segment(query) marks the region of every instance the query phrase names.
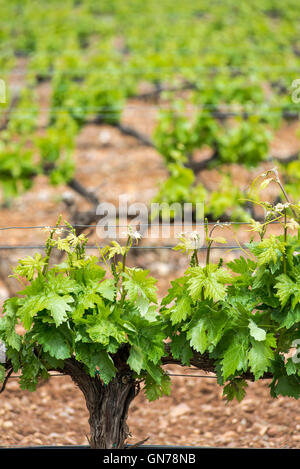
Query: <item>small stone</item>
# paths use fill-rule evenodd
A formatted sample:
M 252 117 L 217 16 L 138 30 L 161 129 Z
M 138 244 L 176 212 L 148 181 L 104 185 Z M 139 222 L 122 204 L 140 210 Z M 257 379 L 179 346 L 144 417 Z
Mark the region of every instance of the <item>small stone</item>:
M 234 441 L 230 441 L 232 442 L 228 443 L 226 447 L 229 448 L 235 448 L 239 446 L 239 443 Z
M 270 427 L 269 427 L 267 431 L 267 435 L 271 437 L 275 437 L 281 433 L 283 429 L 281 426 L 275 425 Z
M 49 438 L 57 438 L 61 437 L 61 434 L 54 432 L 53 432 L 49 434 Z
M 190 408 L 187 404 L 183 403 L 182 403 L 178 405 L 177 406 L 172 408 L 171 411 L 171 417 L 176 418 L 181 416 L 185 414 L 190 412 L 191 409 Z
M 9 293 L 8 289 L 4 287 L 0 287 L 0 300 L 4 300 L 8 298 L 9 297 Z
M 162 430 L 166 430 L 164 429 L 168 428 L 169 423 L 168 423 L 167 419 L 163 418 L 161 419 L 159 419 L 159 428 Z
M 13 427 L 13 422 L 11 421 L 4 421 L 2 425 L 2 426 L 4 429 L 8 429 Z
M 9 383 L 9 389 L 15 391 L 19 389 L 19 384 L 18 380 L 11 380 Z
M 155 262 L 151 265 L 152 271 L 158 272 L 157 273 L 161 276 L 165 276 L 169 274 L 172 268 L 173 267 L 168 264 L 163 262 Z
M 32 425 L 24 423 L 24 425 L 22 427 L 22 434 L 26 436 L 27 435 L 32 435 L 34 431 L 34 427 L 33 429 Z
M 244 412 L 248 413 L 252 413 L 256 410 L 256 406 L 255 402 L 249 399 L 243 402 L 241 406 L 244 411 Z
M 272 445 L 267 441 L 265 441 L 261 440 L 261 445 L 266 448 L 268 448 Z
M 42 440 L 41 440 L 37 438 L 33 440 L 33 444 L 38 445 L 42 445 L 43 444 Z
M 44 190 L 40 190 L 36 195 L 37 199 L 40 201 L 48 201 L 50 197 L 50 193 L 49 190 L 45 189 Z
M 7 411 L 11 411 L 13 408 L 12 404 L 8 402 L 6 402 L 3 404 L 3 408 Z
M 219 437 L 221 442 L 226 444 L 228 443 L 232 443 L 237 437 L 237 433 L 233 431 L 228 431 Z
M 267 425 L 263 426 L 262 425 L 259 431 L 259 434 L 262 436 L 264 436 L 267 432 L 269 428 L 269 426 Z
M 109 130 L 102 130 L 99 134 L 98 138 L 100 143 L 103 145 L 107 145 L 111 140 L 111 132 L 110 134 Z

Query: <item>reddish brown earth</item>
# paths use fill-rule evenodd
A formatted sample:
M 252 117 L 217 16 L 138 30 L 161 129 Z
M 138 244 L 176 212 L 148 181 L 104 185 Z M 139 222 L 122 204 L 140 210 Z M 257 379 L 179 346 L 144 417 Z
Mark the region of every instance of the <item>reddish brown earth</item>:
M 132 436 L 128 442 L 133 443 L 149 438 L 145 444 L 162 445 L 183 445 L 221 447 L 257 447 L 300 448 L 300 403 L 290 398 L 271 399 L 267 381 L 249 384 L 247 396 L 242 403 L 226 403 L 222 396 L 222 390 L 213 378 L 172 376 L 173 387 L 171 396 L 149 403 L 142 392 L 132 404 L 129 414 L 129 425 Z M 10 378 L 4 393 L 0 394 L 0 446 L 69 445 L 88 445 L 88 416 L 83 397 L 67 376 L 56 376 L 40 386 L 35 393 L 19 390 L 17 377 Z M 136 201 L 149 203 L 156 192 L 158 183 L 167 175 L 162 160 L 155 150 L 139 145 L 132 137 L 124 137 L 118 130 L 105 126 L 90 125 L 85 127 L 79 136 L 75 155 L 77 163 L 76 177 L 86 187 L 96 192 L 102 201 L 117 203 L 119 194 L 128 194 L 132 202 Z M 49 225 L 55 223 L 60 212 L 69 220 L 69 214 L 62 200 L 63 195 L 71 190 L 66 187 L 52 188 L 45 177 L 38 177 L 35 182 L 34 188 L 15 201 L 10 209 L 0 209 L 0 227 L 11 226 Z M 172 251 L 162 249 L 155 251 L 139 251 L 138 257 L 129 261 L 151 269 L 152 274 L 157 277 L 160 295 L 165 293 L 172 278 L 181 274 L 187 266 L 187 260 L 181 255 Z M 124 112 L 124 122 L 149 135 L 154 124 L 155 109 L 152 105 L 147 109 L 144 104 L 135 102 Z M 29 251 L 8 251 L 0 251 L 0 265 L 2 276 L 0 294 L 3 300 L 12 291 L 17 291 L 13 281 L 5 279 L 18 257 L 33 253 Z M 27 244 L 41 244 L 46 236 L 39 230 L 16 230 L 0 232 L 0 245 Z M 274 141 L 273 150 L 282 156 L 299 148 L 295 123 L 282 129 Z M 236 166 L 231 167 L 233 183 L 246 187 L 255 175 L 273 164 L 268 163 L 250 173 Z M 169 373 L 203 375 L 200 371 L 168 366 Z M 210 187 L 218 178 L 217 173 L 202 172 L 201 177 Z M 87 203 L 75 194 L 74 198 L 80 209 L 88 207 Z M 41 85 L 41 101 L 47 98 L 47 85 Z M 234 242 L 234 234 L 228 230 L 222 234 L 227 237 L 230 243 Z M 242 243 L 250 235 L 237 231 L 238 238 Z M 226 259 L 235 255 L 233 252 L 225 254 Z M 220 252 L 213 252 L 214 259 Z
M 300 407 L 298 402 L 290 398 L 272 399 L 269 395 L 268 382 L 250 383 L 246 398 L 239 404 L 234 402 L 226 403 L 222 397 L 222 391 L 213 378 L 185 377 L 172 376 L 173 388 L 171 396 L 149 403 L 142 392 L 131 405 L 128 421 L 132 436 L 128 441 L 129 445 L 148 438 L 145 444 L 158 445 L 176 445 L 218 447 L 300 448 Z M 69 377 L 55 376 L 32 393 L 19 390 L 17 378 L 11 378 L 0 400 L 1 404 L 0 411 L 1 446 L 77 445 L 87 445 L 89 432 L 87 411 L 81 393 L 73 384 Z M 199 370 L 187 370 L 180 367 L 168 366 L 169 371 L 175 374 L 190 374 L 204 376 Z

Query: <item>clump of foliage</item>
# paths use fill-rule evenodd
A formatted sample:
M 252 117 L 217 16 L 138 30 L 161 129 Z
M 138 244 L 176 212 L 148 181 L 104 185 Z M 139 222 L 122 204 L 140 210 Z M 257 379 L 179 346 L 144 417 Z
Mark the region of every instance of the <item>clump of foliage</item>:
M 223 265 L 222 258 L 217 265 L 210 262 L 210 249 L 213 243 L 224 243 L 226 239 L 212 236 L 215 225 L 210 232 L 206 229 L 207 256 L 205 266 L 199 265 L 197 258 L 197 243 L 193 249 L 190 237 L 183 237 L 177 248 L 191 254 L 191 265 L 182 278 L 174 280 L 167 296 L 163 299 L 161 312 L 169 324 L 169 334 L 172 338 L 171 351 L 173 357 L 181 360 L 184 365 L 189 365 L 195 351 L 214 359 L 219 383 L 224 386 L 224 394 L 229 400 L 236 398 L 240 401 L 244 398 L 247 385 L 245 377 L 251 373 L 255 380 L 268 375 L 272 379 L 270 387 L 272 397 L 280 395 L 300 398 L 300 370 L 298 362 L 293 356 L 288 356 L 300 337 L 300 297 L 299 293 L 300 257 L 299 221 L 300 205 L 291 204 L 278 176 L 277 170 L 273 169 L 266 174 L 260 187 L 264 188 L 272 181 L 280 186 L 287 201 L 273 206 L 269 203 L 259 202 L 265 210 L 266 218 L 264 223 L 252 221 L 251 230 L 259 233 L 259 241 L 250 240 L 244 251 L 245 255 Z M 282 227 L 283 234 L 266 236 L 267 226 L 276 220 Z
M 272 182 L 278 184 L 287 200 L 284 204 L 272 205 L 266 202 L 258 202 L 265 210 L 265 222 L 251 221 L 251 229 L 259 238 L 246 244 L 242 256 L 225 264 L 221 257 L 217 264 L 210 261 L 211 246 L 215 243 L 226 243 L 225 238 L 213 235 L 218 223 L 209 230 L 205 224 L 205 237 L 207 252 L 205 265 L 199 265 L 198 250 L 201 245 L 200 233 L 183 234 L 175 249 L 188 254 L 190 264 L 184 275 L 173 280 L 167 295 L 158 304 L 155 279 L 149 275 L 149 271 L 127 266 L 126 260 L 132 244 L 140 235 L 129 230 L 126 246 L 122 246 L 115 241 L 99 250 L 100 256 L 87 256 L 85 250 L 87 239 L 84 235 L 76 236 L 72 227 L 68 225 L 63 237 L 58 226 L 50 230 L 44 258 L 40 254 L 20 260 L 13 276 L 27 283 L 16 297 L 6 300 L 0 324 L 0 337 L 7 347 L 7 356 L 14 370 L 21 371 L 20 387 L 34 390 L 40 377 L 47 378 L 50 370 L 64 370 L 65 362 L 72 357 L 82 364 L 90 377 L 97 377 L 107 386 L 125 366 L 135 381 L 144 382 L 147 398 L 152 400 L 170 392 L 170 377 L 162 370 L 165 363 L 180 363 L 185 366 L 192 364 L 209 371 L 215 371 L 227 399 L 236 398 L 240 401 L 244 397 L 248 379 L 257 380 L 263 378 L 271 378 L 270 389 L 272 397 L 280 395 L 300 398 L 300 366 L 292 352 L 300 336 L 300 240 L 299 235 L 300 204 L 291 204 L 275 168 L 264 174 L 261 189 Z M 66 252 L 65 262 L 50 267 L 51 252 L 55 248 Z M 273 221 L 282 226 L 282 234 L 267 234 L 267 228 Z M 15 330 L 16 324 L 22 324 L 26 331 L 24 335 L 18 335 Z M 1 367 L 1 375 L 5 377 L 5 368 Z
M 7 355 L 15 372 L 21 370 L 20 385 L 22 389 L 35 390 L 40 378 L 47 379 L 51 370 L 63 370 L 65 361 L 73 357 L 85 367 L 87 374 L 94 378 L 96 374 L 103 383 L 107 384 L 115 377 L 118 370 L 118 353 L 127 354 L 127 364 L 137 380 L 144 380 L 146 394 L 150 400 L 159 397 L 163 393 L 169 393 L 170 379 L 161 368 L 161 358 L 164 354 L 165 329 L 162 317 L 158 315 L 157 306 L 156 280 L 149 276 L 149 270 L 126 267 L 126 257 L 134 239 L 134 233 L 129 232 L 127 244 L 123 247 L 113 240 L 111 245 L 99 250 L 101 256 L 87 256 L 85 250 L 87 239 L 83 234 L 76 236 L 74 229 L 68 224 L 67 230 L 56 227 L 52 229 L 46 242 L 45 257 L 39 254 L 20 260 L 13 276 L 26 283 L 16 297 L 6 300 L 4 307 L 4 315 L 0 322 L 0 336 L 7 348 Z M 65 252 L 66 258 L 64 262 L 50 267 L 51 252 L 54 248 Z M 26 332 L 22 335 L 18 335 L 15 330 L 16 324 L 21 324 Z M 117 262 L 113 262 L 115 257 L 122 258 Z M 1 375 L 4 376 L 4 368 L 1 366 Z M 100 265 L 102 260 L 107 268 Z

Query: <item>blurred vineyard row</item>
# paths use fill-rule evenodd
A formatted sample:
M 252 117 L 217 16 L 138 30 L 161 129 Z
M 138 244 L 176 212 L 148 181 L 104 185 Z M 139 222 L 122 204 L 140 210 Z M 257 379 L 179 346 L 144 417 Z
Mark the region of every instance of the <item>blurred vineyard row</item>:
M 280 160 L 271 150 L 272 138 L 285 122 L 297 122 L 299 115 L 298 104 L 292 100 L 293 82 L 300 76 L 299 1 L 289 0 L 283 3 L 278 0 L 253 0 L 249 2 L 190 0 L 182 2 L 146 0 L 107 0 L 25 1 L 1 1 L 2 25 L 0 33 L 0 77 L 7 85 L 7 102 L 1 104 L 0 143 L 0 178 L 3 204 L 8 204 L 22 192 L 31 188 L 38 173 L 47 175 L 52 184 L 68 184 L 95 203 L 100 201 L 74 180 L 75 166 L 73 155 L 77 136 L 86 123 L 108 124 L 136 137 L 141 143 L 156 148 L 170 175 L 157 188 L 156 202 L 175 203 L 205 201 L 206 215 L 212 219 L 227 218 L 247 221 L 253 214 L 253 209 L 245 199 L 244 188 L 232 183 L 230 169 L 233 164 L 252 170 L 265 162 L 278 165 L 289 193 L 296 199 L 300 177 L 300 163 L 297 151 Z M 132 100 L 139 100 L 154 103 L 157 109 L 155 127 L 150 138 L 122 124 L 123 109 Z M 46 80 L 50 87 L 50 105 L 40 107 L 37 97 L 37 87 Z M 203 171 L 218 171 L 220 178 L 214 187 L 207 186 Z

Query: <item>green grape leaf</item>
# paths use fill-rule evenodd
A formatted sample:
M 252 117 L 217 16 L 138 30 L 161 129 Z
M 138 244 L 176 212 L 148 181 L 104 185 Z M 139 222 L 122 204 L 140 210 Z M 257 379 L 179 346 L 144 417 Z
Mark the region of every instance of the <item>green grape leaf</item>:
M 87 328 L 87 331 L 92 340 L 97 343 L 101 343 L 104 347 L 108 345 L 111 337 L 112 337 L 119 343 L 126 342 L 126 337 L 125 332 L 112 322 L 110 320 L 102 319 L 98 319 L 97 323 Z
M 165 374 L 164 373 L 161 377 L 160 383 L 159 383 L 153 379 L 150 375 L 147 375 L 145 379 L 145 392 L 147 399 L 151 402 L 163 396 L 161 395 L 170 395 L 171 389 L 171 381 L 169 376 Z
M 73 296 L 67 295 L 61 296 L 53 292 L 49 292 L 47 296 L 44 300 L 44 308 L 50 311 L 51 315 L 53 318 L 57 327 L 61 324 L 66 321 L 68 317 L 67 313 L 73 310 L 70 304 L 74 302 Z
M 19 299 L 17 297 L 13 297 L 6 300 L 3 307 L 4 312 L 4 316 L 0 317 L 0 338 L 9 346 L 18 351 L 20 350 L 21 344 L 21 337 L 16 333 L 17 315 Z
M 298 371 L 298 369 L 292 358 L 288 358 L 288 359 L 285 366 L 287 375 L 289 376 L 297 373 Z
M 281 328 L 284 327 L 288 329 L 290 329 L 295 324 L 300 322 L 300 306 L 298 303 L 294 309 L 290 308 L 286 308 L 282 311 L 278 310 L 276 312 L 276 310 L 272 312 L 272 317 L 279 323 Z
M 104 350 L 99 349 L 99 346 L 95 344 L 86 344 L 79 342 L 76 346 L 75 352 L 77 360 L 83 363 L 87 366 L 89 373 L 93 378 L 96 374 L 96 370 L 99 370 L 99 374 L 104 383 L 107 384 L 115 377 L 117 371 L 114 365 L 114 363 L 110 355 Z
M 137 301 L 139 296 L 142 296 L 150 301 L 150 302 L 157 303 L 156 290 L 156 286 L 157 280 L 152 277 L 148 277 L 149 270 L 144 270 L 136 268 L 128 269 L 127 268 L 127 272 L 122 274 L 124 275 L 123 285 L 127 292 L 129 299 L 133 302 Z
M 259 265 L 268 264 L 273 261 L 275 265 L 279 257 L 281 257 L 285 252 L 285 246 L 284 242 L 280 241 L 275 235 L 271 235 L 267 238 L 263 238 L 265 239 L 259 243 L 249 243 L 248 246 L 250 250 L 257 256 Z
M 46 264 L 44 261 L 43 256 L 42 258 L 41 254 L 36 253 L 34 257 L 28 256 L 26 258 L 19 260 L 18 265 L 14 270 L 15 274 L 18 274 L 12 276 L 19 277 L 17 276 L 24 277 L 30 281 L 33 279 L 35 274 L 37 273 L 41 273 L 43 268 Z
M 144 365 L 144 354 L 143 350 L 135 345 L 131 345 L 129 356 L 127 362 L 131 369 L 137 373 L 139 375 Z
M 6 372 L 6 371 L 4 366 L 0 364 L 0 382 L 3 382 L 5 378 Z
M 93 310 L 95 309 L 96 305 L 98 305 L 98 308 L 101 312 L 101 317 L 108 317 L 111 313 L 108 307 L 105 307 L 103 300 L 100 295 L 90 290 L 90 287 L 85 288 L 77 297 L 76 307 L 75 305 L 72 314 L 72 319 L 77 322 L 83 322 L 84 320 L 83 318 L 85 311 L 90 309 Z
M 297 286 L 292 279 L 290 279 L 286 274 L 282 274 L 277 277 L 277 281 L 274 287 L 277 291 L 276 295 L 279 299 L 282 307 L 284 307 L 288 300 L 289 300 L 290 296 L 294 294 L 297 288 Z
M 70 347 L 66 342 L 65 338 L 62 334 L 59 329 L 47 325 L 43 327 L 39 326 L 36 330 L 36 336 L 37 340 L 42 346 L 44 351 L 49 353 L 53 357 L 59 360 L 63 360 L 71 357 L 71 351 Z
M 228 401 L 232 401 L 235 397 L 239 403 L 242 401 L 246 394 L 246 389 L 244 388 L 248 387 L 248 385 L 246 381 L 242 379 L 234 379 L 224 386 L 223 391 L 223 396 L 225 396 L 227 400 Z
M 248 359 L 250 368 L 253 373 L 256 380 L 260 378 L 269 368 L 274 357 L 274 352 L 271 348 L 276 346 L 276 341 L 273 334 L 267 334 L 265 341 L 251 340 L 251 347 L 248 354 Z
M 226 380 L 229 376 L 234 375 L 236 371 L 246 371 L 247 367 L 247 354 L 249 347 L 249 338 L 247 333 L 241 331 L 237 331 L 232 337 L 229 345 L 223 354 L 223 358 L 221 362 L 224 380 Z
M 295 375 L 290 375 L 292 376 L 279 376 L 275 381 L 275 383 L 272 383 L 272 392 L 277 398 L 280 394 L 281 396 L 292 397 L 298 399 L 300 396 L 300 379 L 299 377 Z
M 264 341 L 266 338 L 266 331 L 263 329 L 257 326 L 257 324 L 252 320 L 250 320 L 249 323 L 250 335 L 257 341 Z
M 103 281 L 102 281 L 98 287 L 97 290 L 104 298 L 110 300 L 110 301 L 114 301 L 116 293 L 116 288 L 113 279 L 107 279 Z
M 205 267 L 193 267 L 188 270 L 189 278 L 187 282 L 188 286 L 188 290 L 194 302 L 195 301 L 201 298 L 202 292 L 204 293 L 204 299 L 211 299 L 215 301 L 224 299 L 226 292 L 226 288 L 225 284 L 231 282 L 232 278 L 230 274 L 223 268 L 218 268 L 218 265 L 210 264 Z
M 172 301 L 181 296 L 184 295 L 185 291 L 185 285 L 187 278 L 188 277 L 181 277 L 179 278 L 171 281 L 171 288 L 168 289 L 168 294 L 162 299 L 161 304 L 163 306 L 169 305 Z
M 197 351 L 201 353 L 203 353 L 206 351 L 208 344 L 205 319 L 201 318 L 187 333 L 187 337 L 190 341 L 190 345 Z
M 182 364 L 188 366 L 190 365 L 190 359 L 192 358 L 193 354 L 193 353 L 192 349 L 187 340 L 186 335 L 183 331 L 181 333 L 172 337 L 172 342 L 171 340 L 170 348 L 172 356 L 176 359 L 181 360 Z
M 105 351 L 101 351 L 96 355 L 97 363 L 98 363 L 99 375 L 103 382 L 107 385 L 116 375 L 117 370 L 116 369 L 114 365 L 114 363 L 110 355 Z
M 185 320 L 191 313 L 191 302 L 190 297 L 186 295 L 179 298 L 175 305 L 170 311 L 170 315 L 171 321 L 173 325 L 177 324 Z

